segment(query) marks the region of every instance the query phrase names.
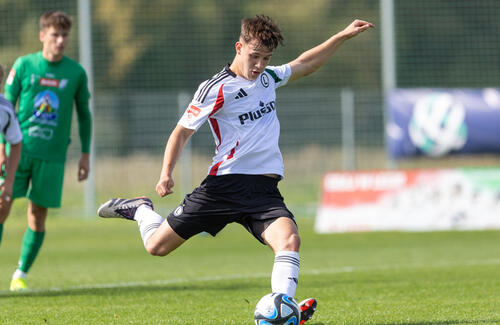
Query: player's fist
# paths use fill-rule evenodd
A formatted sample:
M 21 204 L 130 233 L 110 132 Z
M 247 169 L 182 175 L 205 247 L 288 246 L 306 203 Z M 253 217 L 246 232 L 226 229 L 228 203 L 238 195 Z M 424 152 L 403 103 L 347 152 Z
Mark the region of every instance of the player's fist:
M 350 25 L 345 28 L 343 32 L 344 34 L 348 39 L 353 37 L 366 30 L 369 28 L 373 28 L 375 26 L 371 23 L 366 21 L 355 19 Z
M 89 174 L 90 166 L 89 154 L 87 153 L 82 153 L 82 155 L 78 165 L 78 176 L 77 174 L 78 181 L 82 181 L 87 179 Z
M 173 193 L 172 189 L 174 185 L 174 180 L 170 177 L 161 177 L 156 186 L 156 192 L 162 197 L 163 197 L 172 193 Z

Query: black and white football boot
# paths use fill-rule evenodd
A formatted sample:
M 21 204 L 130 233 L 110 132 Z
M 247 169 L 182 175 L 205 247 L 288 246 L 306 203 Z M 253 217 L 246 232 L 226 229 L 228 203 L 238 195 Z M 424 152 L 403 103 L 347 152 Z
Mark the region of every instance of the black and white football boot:
M 102 204 L 97 211 L 98 215 L 103 218 L 120 218 L 130 220 L 134 220 L 134 216 L 136 211 L 138 207 L 142 205 L 146 205 L 153 209 L 153 203 L 149 198 L 145 197 L 139 197 L 131 199 L 113 198 Z

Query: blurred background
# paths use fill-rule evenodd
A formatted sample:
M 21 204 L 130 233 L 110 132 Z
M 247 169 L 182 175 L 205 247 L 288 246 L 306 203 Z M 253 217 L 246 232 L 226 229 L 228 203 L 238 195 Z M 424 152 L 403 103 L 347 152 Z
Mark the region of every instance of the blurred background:
M 91 80 L 94 124 L 94 156 L 91 179 L 84 185 L 76 182 L 76 168 L 80 150 L 77 129 L 75 124 L 68 158 L 66 182 L 62 208 L 55 213 L 63 215 L 93 215 L 97 204 L 111 196 L 151 195 L 159 211 L 165 214 L 178 204 L 184 194 L 191 191 L 206 175 L 215 147 L 208 125 L 203 126 L 192 139 L 176 169 L 176 193 L 161 200 L 154 192 L 166 141 L 198 85 L 222 69 L 234 56 L 234 44 L 239 35 L 241 19 L 259 14 L 269 15 L 279 23 L 285 38 L 285 45 L 275 52 L 270 64 L 278 65 L 291 61 L 304 51 L 322 42 L 357 18 L 375 23 L 375 28 L 344 44 L 329 62 L 316 73 L 278 90 L 277 110 L 281 123 L 281 147 L 285 162 L 285 177 L 280 186 L 287 203 L 297 217 L 313 217 L 320 195 L 321 177 L 329 171 L 433 167 L 499 166 L 500 158 L 497 154 L 454 155 L 437 158 L 419 156 L 395 160 L 388 155 L 385 143 L 385 114 L 384 95 L 393 88 L 471 88 L 498 87 L 500 83 L 500 2 L 496 0 L 469 1 L 422 0 L 418 1 L 328 0 L 293 1 L 289 0 L 260 0 L 244 1 L 222 0 L 124 0 L 80 1 L 0 0 L 0 63 L 8 70 L 18 56 L 40 50 L 38 22 L 41 13 L 48 10 L 63 10 L 74 17 L 74 26 L 67 55 L 79 61 L 86 67 Z

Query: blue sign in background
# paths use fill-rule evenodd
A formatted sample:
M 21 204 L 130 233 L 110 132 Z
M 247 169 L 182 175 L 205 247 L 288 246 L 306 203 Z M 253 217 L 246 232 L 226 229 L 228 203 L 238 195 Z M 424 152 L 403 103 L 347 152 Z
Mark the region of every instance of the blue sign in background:
M 393 158 L 400 158 L 408 156 L 425 155 L 437 157 L 449 154 L 466 154 L 500 152 L 500 89 L 493 88 L 479 89 L 454 89 L 419 88 L 415 89 L 399 89 L 392 91 L 388 94 L 386 106 L 387 112 L 387 119 L 386 132 L 388 151 Z

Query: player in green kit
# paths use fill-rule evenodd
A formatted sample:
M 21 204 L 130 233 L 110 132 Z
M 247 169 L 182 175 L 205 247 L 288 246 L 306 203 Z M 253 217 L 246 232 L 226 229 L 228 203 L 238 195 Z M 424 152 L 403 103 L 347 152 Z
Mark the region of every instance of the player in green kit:
M 88 107 L 89 95 L 86 73 L 79 63 L 63 55 L 65 48 L 68 43 L 72 20 L 67 14 L 59 11 L 52 11 L 41 15 L 39 36 L 42 43 L 42 51 L 22 56 L 16 60 L 7 79 L 5 87 L 5 97 L 14 105 L 18 102 L 18 118 L 23 137 L 21 158 L 15 178 L 12 198 L 26 197 L 30 200 L 27 213 L 28 227 L 24 235 L 18 267 L 12 276 L 10 291 L 26 290 L 25 278 L 36 257 L 43 242 L 48 208 L 60 207 L 66 155 L 69 143 L 74 103 L 77 113 L 82 152 L 78 170 L 78 181 L 84 180 L 88 177 L 91 130 L 91 115 Z M 10 210 L 12 199 L 0 215 L 0 223 L 4 223 Z M 0 158 L 5 157 L 4 147 L 0 147 Z

